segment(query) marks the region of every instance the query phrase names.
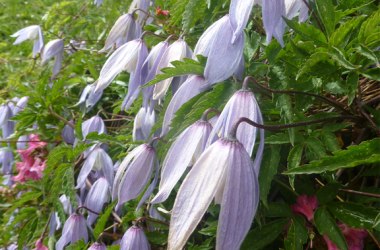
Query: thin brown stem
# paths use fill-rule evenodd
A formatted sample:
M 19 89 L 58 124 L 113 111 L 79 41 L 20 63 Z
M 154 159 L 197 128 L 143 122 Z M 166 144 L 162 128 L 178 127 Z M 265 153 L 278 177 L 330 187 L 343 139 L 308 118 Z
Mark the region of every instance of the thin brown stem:
M 380 198 L 380 194 L 372 193 L 365 192 L 359 191 L 348 189 L 338 189 L 341 191 L 353 194 L 355 194 L 369 197 Z
M 63 117 L 58 114 L 53 110 L 51 106 L 48 109 L 50 114 L 66 124 L 67 125 L 74 129 L 75 129 L 75 125 L 69 121 L 67 120 Z

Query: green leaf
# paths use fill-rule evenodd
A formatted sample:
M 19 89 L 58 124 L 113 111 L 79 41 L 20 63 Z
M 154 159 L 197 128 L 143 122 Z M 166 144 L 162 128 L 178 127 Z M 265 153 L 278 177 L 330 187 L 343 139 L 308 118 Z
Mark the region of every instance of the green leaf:
M 24 245 L 26 245 L 31 239 L 37 226 L 38 222 L 38 217 L 33 217 L 23 226 L 18 235 L 17 246 L 18 244 L 18 250 L 22 250 Z
M 333 171 L 337 170 L 341 168 L 350 168 L 365 164 L 380 163 L 380 137 L 372 140 L 363 142 L 359 145 L 350 146 L 345 150 L 341 150 L 334 152 L 333 156 L 328 156 L 323 158 L 319 160 L 313 161 L 306 165 L 290 169 L 285 174 L 307 174 L 320 173 L 328 171 Z
M 325 46 L 327 42 L 326 37 L 320 30 L 309 24 L 305 23 L 300 23 L 296 20 L 289 20 L 285 19 L 286 22 L 288 26 L 292 29 L 304 39 L 308 41 L 313 41 L 317 44 L 321 46 Z
M 348 43 L 353 39 L 357 38 L 357 32 L 355 32 L 355 31 L 365 19 L 365 16 L 359 16 L 351 19 L 344 23 L 337 29 L 333 32 L 329 40 L 329 44 L 332 46 L 340 48 L 345 48 Z
M 322 134 L 322 140 L 327 149 L 331 152 L 334 152 L 340 150 L 341 148 L 337 140 L 337 138 L 335 134 L 331 132 L 325 131 L 323 131 Z
M 166 79 L 171 78 L 177 76 L 188 75 L 192 74 L 197 75 L 201 75 L 202 77 L 204 70 L 204 65 L 197 61 L 189 58 L 184 58 L 183 61 L 174 61 L 170 63 L 174 66 L 161 69 L 161 73 L 156 75 L 156 77 L 152 80 L 143 86 L 144 87 L 150 86 L 160 82 Z
M 370 48 L 375 48 L 379 46 L 380 44 L 380 14 L 380 10 L 377 10 L 376 12 L 365 21 L 362 24 L 358 35 L 358 39 L 359 43 L 363 44 L 366 46 Z
M 295 219 L 291 219 L 291 223 L 289 228 L 288 231 L 286 239 L 284 241 L 285 250 L 300 250 L 304 249 L 303 246 L 307 241 L 308 237 L 308 232 L 305 226 L 298 218 L 293 218 Z
M 334 61 L 335 61 L 341 66 L 345 68 L 350 70 L 354 70 L 358 68 L 358 67 L 354 65 L 349 61 L 346 58 L 342 51 L 335 47 L 332 47 L 332 51 L 331 49 L 328 53 Z
M 379 60 L 377 56 L 374 51 L 373 51 L 364 45 L 362 44 L 355 48 L 355 50 L 356 52 L 367 58 L 373 62 L 374 64 L 379 63 Z
M 321 207 L 316 210 L 314 217 L 315 224 L 318 230 L 321 235 L 327 235 L 331 241 L 332 241 L 337 245 L 339 249 L 344 250 L 348 250 L 347 244 L 343 235 L 340 229 L 337 225 L 334 219 L 325 207 Z
M 319 159 L 326 156 L 326 150 L 324 146 L 320 140 L 314 137 L 310 137 L 306 140 L 305 145 L 306 143 L 307 148 L 312 154 L 313 159 Z M 311 158 L 309 154 L 309 159 Z
M 331 34 L 332 34 L 335 29 L 336 20 L 335 19 L 335 8 L 332 2 L 332 0 L 318 0 L 316 1 L 315 2 L 317 11 L 325 29 L 326 33 L 329 38 Z
M 297 144 L 290 150 L 287 161 L 288 163 L 288 171 L 292 169 L 297 168 L 300 164 L 302 157 L 304 145 L 302 144 Z M 294 189 L 294 176 L 289 176 L 289 181 L 292 188 Z
M 264 248 L 275 240 L 281 233 L 284 229 L 285 224 L 288 222 L 288 219 L 280 219 L 268 223 L 264 225 L 261 227 L 257 227 L 250 231 L 247 235 L 241 247 L 241 250 L 255 250 L 262 249 Z
M 16 201 L 14 201 L 12 206 L 7 210 L 7 214 L 11 214 L 13 213 L 15 209 L 25 206 L 26 203 L 33 201 L 37 201 L 38 199 L 42 194 L 41 192 L 37 191 L 29 191 L 31 192 L 26 192 L 21 195 Z
M 335 199 L 337 194 L 338 194 L 339 190 L 341 187 L 342 186 L 338 183 L 329 183 L 320 189 L 319 189 L 316 195 L 317 195 L 318 200 L 319 204 L 325 204 Z
M 275 144 L 273 145 L 280 144 L 286 144 L 290 143 L 289 138 L 289 137 L 288 133 L 277 133 L 266 137 L 265 139 L 265 143 L 268 144 Z
M 201 20 L 204 16 L 205 11 L 207 7 L 206 2 L 201 0 L 189 0 L 183 13 L 182 25 L 183 31 L 187 32 L 195 25 L 197 21 Z
M 263 168 L 261 168 L 260 175 L 259 174 L 260 199 L 263 203 L 266 207 L 267 205 L 267 196 L 270 190 L 272 181 L 275 174 L 277 174 L 277 170 L 279 166 L 280 158 L 280 153 L 281 147 L 276 145 L 272 145 L 267 148 L 262 161 L 262 166 L 266 166 Z
M 380 231 L 380 225 L 376 226 L 376 217 L 380 211 L 372 207 L 356 203 L 341 202 L 332 203 L 327 206 L 330 212 L 339 220 L 351 227 L 358 228 L 365 228 L 370 230 L 375 226 L 376 230 Z
M 112 202 L 114 203 L 109 204 L 102 214 L 98 217 L 96 225 L 93 232 L 94 232 L 94 236 L 97 240 L 99 236 L 103 231 L 109 218 L 116 203 L 117 202 Z

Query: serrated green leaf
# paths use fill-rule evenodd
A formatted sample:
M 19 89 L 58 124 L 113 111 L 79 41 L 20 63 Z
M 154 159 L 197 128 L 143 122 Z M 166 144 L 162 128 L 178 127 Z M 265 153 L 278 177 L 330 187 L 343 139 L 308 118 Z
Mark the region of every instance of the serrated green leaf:
M 329 40 L 329 44 L 332 46 L 340 48 L 345 48 L 348 43 L 353 39 L 357 37 L 357 32 L 355 32 L 360 25 L 364 20 L 366 16 L 358 16 L 344 23 L 338 28 L 333 32 Z
M 320 30 L 309 24 L 305 23 L 300 23 L 299 24 L 297 20 L 285 20 L 288 26 L 292 29 L 304 39 L 308 41 L 313 41 L 317 44 L 322 46 L 326 45 L 327 41 L 326 37 Z
M 17 246 L 18 250 L 22 250 L 24 246 L 25 245 L 30 241 L 37 226 L 38 222 L 38 217 L 32 217 L 21 229 L 18 235 L 17 244 Z
M 322 140 L 325 146 L 330 152 L 334 152 L 340 150 L 341 148 L 337 140 L 337 138 L 335 134 L 331 132 L 325 131 L 323 131 L 322 134 Z
M 317 11 L 325 29 L 327 36 L 329 37 L 335 29 L 336 20 L 335 19 L 335 8 L 332 2 L 332 0 L 317 0 L 319 1 L 315 1 Z
M 26 192 L 21 195 L 18 199 L 14 201 L 12 206 L 7 210 L 7 214 L 9 214 L 9 215 L 13 213 L 15 209 L 19 208 L 24 206 L 24 204 L 29 202 L 38 200 L 38 198 L 43 194 L 39 191 L 29 191 L 31 192 Z
M 348 60 L 346 58 L 343 52 L 337 48 L 336 47 L 332 47 L 332 51 L 331 49 L 328 53 L 329 56 L 341 66 L 345 68 L 350 70 L 354 70 L 358 68 L 358 67 L 354 65 Z
M 265 206 L 267 206 L 267 196 L 270 190 L 271 185 L 273 178 L 273 177 L 277 172 L 278 166 L 279 168 L 280 157 L 280 153 L 281 147 L 276 145 L 271 145 L 270 147 L 266 148 L 266 152 L 263 157 L 262 164 L 265 167 L 261 169 L 259 177 L 260 196 L 260 200 L 262 201 Z
M 297 168 L 300 164 L 302 157 L 304 146 L 303 144 L 296 144 L 290 151 L 287 159 L 288 165 L 288 171 L 292 169 Z M 289 176 L 289 182 L 292 188 L 294 189 L 294 176 Z
M 248 233 L 241 247 L 241 250 L 252 250 L 265 249 L 265 247 L 274 241 L 281 233 L 284 229 L 285 224 L 288 222 L 288 219 L 280 219 L 268 223 L 260 227 L 255 228 Z
M 334 219 L 325 207 L 321 207 L 316 210 L 316 211 L 314 215 L 314 221 L 319 233 L 322 235 L 327 235 L 331 241 L 332 241 L 337 245 L 339 249 L 344 250 L 348 250 L 347 244 L 343 235 L 340 229 L 337 225 Z
M 280 144 L 286 144 L 290 143 L 289 137 L 288 133 L 277 133 L 266 137 L 265 139 L 265 143 L 268 144 L 275 144 L 273 145 Z
M 204 16 L 205 11 L 207 7 L 206 2 L 202 0 L 189 0 L 183 13 L 182 25 L 183 31 L 187 32 L 195 25 L 197 21 L 202 19 Z
M 337 170 L 341 168 L 350 168 L 365 164 L 380 163 L 380 137 L 372 140 L 363 142 L 358 145 L 349 146 L 346 150 L 341 150 L 334 152 L 332 156 L 325 157 L 320 160 L 313 161 L 309 164 L 291 169 L 290 169 L 284 173 L 289 174 L 307 174 L 320 173 L 328 171 L 333 171 Z
M 378 10 L 370 16 L 367 20 L 362 23 L 358 36 L 358 39 L 359 43 L 363 44 L 368 47 L 371 48 L 375 48 L 379 46 L 380 44 L 380 10 Z
M 109 204 L 102 214 L 100 214 L 97 220 L 97 222 L 93 232 L 94 232 L 94 235 L 95 239 L 99 239 L 98 238 L 105 228 L 107 222 L 109 218 L 116 203 L 117 202 L 112 202 L 114 203 Z
M 203 65 L 199 62 L 195 60 L 187 58 L 184 58 L 183 61 L 174 61 L 170 63 L 174 66 L 161 69 L 161 73 L 156 75 L 156 77 L 152 80 L 147 83 L 142 87 L 145 87 L 150 86 L 155 84 L 166 79 L 178 76 L 189 75 L 193 74 L 196 75 L 203 75 L 204 69 L 204 65 Z
M 296 218 L 292 219 L 291 218 L 291 223 L 287 233 L 287 236 L 284 242 L 285 250 L 300 250 L 304 249 L 303 246 L 307 241 L 308 237 L 308 232 L 304 224 L 301 222 Z
M 339 220 L 351 227 L 358 228 L 365 228 L 371 230 L 376 223 L 376 215 L 380 212 L 378 209 L 360 204 L 356 203 L 340 202 L 328 204 L 328 208 L 335 217 Z M 376 230 L 380 231 L 380 225 L 375 227 Z

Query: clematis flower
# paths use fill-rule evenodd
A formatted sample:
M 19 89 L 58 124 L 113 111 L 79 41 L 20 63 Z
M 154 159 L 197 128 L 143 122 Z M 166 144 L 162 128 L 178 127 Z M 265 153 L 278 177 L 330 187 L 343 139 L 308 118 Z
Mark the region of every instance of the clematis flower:
M 235 93 L 226 104 L 210 134 L 208 144 L 210 145 L 220 137 L 228 137 L 230 131 L 235 122 L 242 117 L 246 117 L 262 125 L 263 121 L 260 109 L 253 93 L 244 86 L 248 83 L 249 78 L 246 78 L 243 84 L 243 88 Z M 247 124 L 241 124 L 237 131 L 237 138 L 244 146 L 249 154 L 252 155 L 258 129 Z M 258 175 L 262 157 L 262 153 L 264 148 L 264 130 L 260 129 L 260 143 L 258 148 L 255 166 L 256 167 L 255 172 Z
M 95 91 L 96 84 L 94 83 L 86 86 L 82 92 L 79 100 L 78 103 L 75 104 L 75 106 L 80 106 L 81 111 L 84 113 L 85 113 L 91 110 L 100 99 L 103 94 L 103 90 L 96 92 Z
M 42 52 L 42 49 L 44 45 L 42 30 L 41 30 L 40 26 L 36 25 L 32 25 L 22 29 L 11 35 L 11 37 L 17 37 L 16 41 L 12 44 L 16 45 L 21 43 L 27 40 L 32 40 L 34 41 L 33 50 L 33 57 L 36 57 L 37 54 Z
M 132 137 L 133 135 L 133 141 L 147 140 L 149 137 L 151 130 L 153 127 L 155 123 L 155 113 L 154 109 L 152 110 L 149 106 L 147 107 L 141 107 L 141 108 L 136 115 L 135 120 L 134 118 L 134 123 Z
M 304 215 L 308 220 L 308 221 L 312 221 L 314 216 L 314 213 L 316 209 L 318 206 L 318 201 L 316 197 L 317 196 L 312 196 L 302 195 L 297 197 L 297 203 L 291 206 L 293 212 L 299 213 Z
M 283 35 L 285 31 L 285 23 L 283 18 L 286 14 L 285 4 L 284 0 L 266 0 L 262 2 L 262 15 L 264 28 L 266 32 L 266 40 L 268 44 L 271 40 L 274 36 L 280 44 L 284 47 Z
M 96 146 L 89 154 L 86 158 L 80 171 L 77 180 L 77 184 L 76 188 L 80 188 L 84 186 L 86 180 L 91 171 L 97 171 L 100 175 L 105 177 L 110 185 L 112 185 L 114 180 L 113 168 L 113 164 L 112 160 L 104 150 L 100 146 Z
M 25 108 L 27 104 L 29 97 L 25 96 L 17 100 L 16 104 L 13 110 L 13 114 L 15 115 L 17 114 Z
M 142 31 L 141 27 L 135 20 L 132 14 L 128 13 L 123 15 L 119 17 L 113 26 L 106 40 L 104 47 L 98 52 L 108 52 L 114 49 L 118 48 L 124 44 L 132 40 L 137 39 L 141 35 Z
M 163 55 L 157 68 L 157 74 L 159 74 L 163 68 L 169 67 L 173 67 L 174 66 L 170 63 L 178 60 L 182 60 L 184 58 L 191 58 L 192 56 L 192 52 L 185 41 L 181 39 L 179 39 L 170 45 L 166 50 Z M 168 78 L 156 84 L 154 88 L 153 95 L 153 99 L 156 100 L 161 100 L 165 95 L 169 87 L 173 80 L 173 78 Z
M 41 65 L 43 65 L 49 60 L 54 57 L 55 60 L 53 68 L 53 73 L 52 77 L 55 77 L 59 72 L 62 66 L 63 55 L 64 47 L 64 43 L 62 39 L 54 39 L 56 40 L 49 41 L 45 46 L 41 55 Z
M 84 138 L 86 138 L 87 135 L 92 132 L 96 132 L 99 134 L 105 134 L 106 132 L 106 128 L 104 123 L 102 119 L 97 115 L 87 120 L 82 123 L 82 133 Z
M 179 189 L 172 211 L 169 231 L 168 250 L 182 249 L 193 231 L 202 218 L 211 202 L 215 197 L 215 202 L 221 204 L 221 208 L 219 216 L 216 243 L 216 250 L 237 250 L 240 246 L 249 230 L 256 211 L 259 200 L 258 190 L 259 190 L 257 177 L 253 170 L 254 169 L 252 160 L 242 144 L 237 140 L 233 138 L 229 139 L 223 138 L 217 141 L 205 150 L 187 175 Z
M 159 191 L 151 202 L 152 204 L 163 202 L 168 198 L 172 190 L 183 174 L 188 166 L 190 166 L 194 164 L 206 147 L 207 140 L 212 129 L 212 125 L 208 122 L 206 118 L 202 118 L 183 131 L 176 139 L 171 146 L 166 156 L 162 167 L 160 184 L 159 187 Z
M 209 86 L 205 80 L 202 76 L 193 75 L 188 77 L 188 78 L 181 86 L 174 95 L 169 104 L 165 112 L 163 124 L 162 129 L 161 136 L 164 136 L 169 130 L 170 123 L 173 118 L 175 113 L 181 106 L 192 98 L 201 93 L 209 88 Z
M 242 33 L 234 38 L 234 30 L 230 21 L 230 17 L 227 15 L 220 19 L 207 29 L 200 38 L 196 47 L 196 54 L 200 54 L 207 57 L 207 61 L 204 74 L 206 81 L 210 84 L 214 84 L 225 80 L 233 75 L 237 70 L 242 61 L 244 42 L 244 37 Z M 230 42 L 234 39 L 234 43 Z
M 148 9 L 150 5 L 151 1 L 149 0 L 133 0 L 131 4 L 130 5 L 128 12 L 132 13 L 135 12 L 137 11 L 135 10 L 142 10 L 136 13 L 138 13 L 138 23 L 142 25 L 143 25 L 145 19 L 146 21 L 147 19 L 147 23 L 150 23 L 151 21 L 149 17 L 147 17 Z
M 308 7 L 303 0 L 285 0 L 286 18 L 291 19 L 292 19 L 297 16 L 298 13 L 299 15 L 299 22 L 304 22 L 307 20 L 308 16 Z
M 89 250 L 106 250 L 107 248 L 105 244 L 103 243 L 96 242 L 92 244 L 88 249 Z
M 349 250 L 363 250 L 364 248 L 364 241 L 365 239 L 368 235 L 367 231 L 363 229 L 359 229 L 351 228 L 345 224 L 340 224 L 338 225 L 344 236 L 346 240 L 348 247 Z M 339 250 L 339 248 L 331 241 L 327 235 L 324 235 L 323 237 L 327 245 L 328 249 L 329 250 Z
M 4 104 L 0 106 L 0 126 L 2 126 L 6 124 L 6 123 L 13 115 L 12 111 L 8 104 Z
M 1 170 L 2 174 L 10 174 L 12 171 L 12 164 L 14 159 L 13 154 L 11 148 L 0 148 L 0 165 L 2 166 Z
M 73 213 L 66 221 L 63 228 L 61 238 L 57 241 L 56 246 L 56 250 L 63 250 L 66 245 L 75 243 L 76 242 L 83 239 L 86 244 L 88 241 L 88 234 L 86 222 L 82 214 Z
M 74 144 L 75 140 L 75 135 L 74 130 L 71 126 L 67 125 L 65 125 L 62 131 L 61 135 L 64 141 L 69 144 Z
M 243 29 L 247 26 L 248 20 L 254 4 L 258 4 L 258 0 L 243 0 L 245 1 L 237 0 L 232 0 L 230 5 L 230 9 L 229 11 L 231 24 L 234 30 L 233 38 L 232 39 L 232 43 L 235 42 L 236 38 L 240 36 L 243 31 Z
M 87 195 L 84 203 L 86 207 L 98 213 L 102 211 L 103 206 L 110 201 L 111 195 L 110 185 L 107 180 L 103 177 L 100 177 L 91 187 L 88 194 Z M 91 212 L 90 211 L 87 220 L 89 225 L 92 225 L 95 221 L 98 216 L 98 215 Z
M 118 200 L 116 207 L 117 211 L 124 203 L 136 198 L 143 190 L 150 178 L 152 174 L 154 166 L 157 162 L 155 149 L 150 145 L 146 144 L 143 144 L 130 151 L 118 168 L 113 185 L 112 192 L 112 200 Z
M 145 235 L 143 230 L 139 227 L 137 226 L 132 226 L 126 231 L 121 240 L 120 245 L 120 250 L 151 250 L 150 245 Z
M 124 70 L 130 73 L 135 71 L 139 57 L 139 52 L 147 52 L 141 47 L 146 47 L 144 41 L 140 39 L 136 39 L 128 42 L 123 45 L 113 52 L 111 56 L 107 60 L 103 66 L 100 73 L 98 80 L 96 84 L 95 93 L 103 90 L 111 83 L 114 78 Z

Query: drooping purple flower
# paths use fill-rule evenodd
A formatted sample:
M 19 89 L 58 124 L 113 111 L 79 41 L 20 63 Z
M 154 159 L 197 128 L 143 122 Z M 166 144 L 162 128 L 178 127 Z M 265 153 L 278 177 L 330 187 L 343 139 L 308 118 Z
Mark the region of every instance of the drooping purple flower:
M 207 140 L 212 129 L 212 125 L 208 121 L 201 119 L 190 126 L 181 133 L 172 144 L 166 156 L 162 167 L 160 184 L 159 187 L 159 191 L 152 201 L 152 203 L 157 203 L 164 202 L 169 196 L 172 190 L 184 173 L 188 166 L 192 166 L 203 152 L 206 146 Z
M 62 131 L 61 135 L 64 141 L 69 144 L 74 144 L 76 138 L 75 137 L 74 129 L 70 126 L 69 125 L 65 125 Z
M 85 113 L 88 111 L 90 111 L 100 99 L 103 94 L 103 90 L 102 90 L 95 92 L 95 87 L 96 87 L 95 83 L 87 85 L 86 86 L 82 92 L 80 98 L 78 102 L 75 106 L 80 106 L 82 112 Z
M 101 242 L 96 242 L 92 244 L 88 249 L 89 250 L 106 250 L 107 248 L 105 244 Z
M 1 171 L 2 174 L 10 174 L 12 171 L 12 166 L 14 158 L 13 155 L 12 150 L 13 149 L 5 147 L 7 148 L 0 148 L 0 165 L 2 166 Z
M 75 243 L 76 242 L 83 239 L 86 244 L 88 241 L 88 234 L 86 222 L 82 214 L 73 213 L 67 220 L 64 225 L 62 232 L 62 236 L 61 237 L 56 244 L 56 250 L 63 250 L 66 245 Z
M 140 227 L 136 226 L 132 226 L 124 234 L 120 243 L 120 250 L 151 250 L 150 245 L 145 235 L 143 230 Z
M 134 12 L 136 10 L 142 10 L 137 12 L 138 16 L 138 23 L 142 25 L 145 23 L 142 21 L 149 19 L 149 18 L 146 13 L 148 13 L 148 9 L 150 5 L 151 1 L 149 0 L 133 0 L 131 4 L 130 3 L 129 11 L 127 11 L 131 13 Z M 147 23 L 149 23 L 148 21 Z
M 156 154 L 155 149 L 151 146 L 147 144 L 142 144 L 130 152 L 122 162 L 118 168 L 113 185 L 112 192 L 112 200 L 118 200 L 117 209 L 121 207 L 124 203 L 130 200 L 134 199 L 141 193 L 151 177 L 154 166 L 157 162 L 156 161 Z
M 16 104 L 13 110 L 13 114 L 15 115 L 17 114 L 25 108 L 27 104 L 29 97 L 25 96 L 21 98 L 16 101 Z
M 44 44 L 42 31 L 39 25 L 32 25 L 22 29 L 11 35 L 11 37 L 17 37 L 16 41 L 12 44 L 16 45 L 21 43 L 27 40 L 31 40 L 34 41 L 33 50 L 33 57 L 36 57 L 37 54 L 42 52 L 42 49 Z
M 119 17 L 113 26 L 106 40 L 104 47 L 98 52 L 108 52 L 118 48 L 124 44 L 139 37 L 142 31 L 141 27 L 135 20 L 132 14 L 128 13 L 123 15 Z
M 181 86 L 174 95 L 169 104 L 165 112 L 163 124 L 162 129 L 161 136 L 164 136 L 169 130 L 170 123 L 173 118 L 175 113 L 181 106 L 192 98 L 204 91 L 208 89 L 209 87 L 205 80 L 202 76 L 193 75 L 188 77 L 188 78 Z
M 292 19 L 298 15 L 296 14 L 299 14 L 298 18 L 299 22 L 304 22 L 307 20 L 308 16 L 308 11 L 309 11 L 308 7 L 303 0 L 285 0 L 286 18 L 288 19 Z
M 163 68 L 169 67 L 173 67 L 174 66 L 170 63 L 178 60 L 182 60 L 184 58 L 191 58 L 192 56 L 192 52 L 185 41 L 181 39 L 179 39 L 170 45 L 165 51 L 161 59 L 157 68 L 157 74 L 159 74 Z M 153 99 L 156 100 L 161 100 L 165 95 L 169 87 L 172 82 L 173 78 L 168 78 L 156 84 L 154 88 L 153 95 Z
M 219 140 L 209 147 L 200 157 L 184 180 L 178 192 L 172 211 L 169 231 L 168 250 L 182 249 L 191 234 L 199 223 L 211 202 L 215 198 L 216 202 L 221 204 L 221 210 L 219 215 L 216 245 L 216 250 L 238 250 L 250 227 L 256 211 L 259 199 L 258 189 L 258 181 L 253 169 L 253 163 L 250 157 L 241 143 L 235 139 L 219 139 Z
M 141 46 L 139 46 L 138 56 L 136 65 L 135 70 L 131 72 L 130 77 L 128 88 L 128 93 L 124 99 L 121 108 L 123 110 L 127 110 L 137 98 L 140 92 L 140 87 L 143 85 L 145 76 L 148 74 L 148 70 L 145 66 L 144 68 L 144 63 L 148 55 L 148 50 L 144 42 L 141 39 Z
M 114 180 L 113 164 L 112 160 L 104 150 L 100 146 L 96 146 L 89 154 L 85 160 L 82 167 L 77 179 L 77 184 L 76 188 L 80 188 L 84 186 L 86 180 L 91 171 L 97 171 L 101 176 L 105 177 L 109 184 L 112 185 Z
M 139 56 L 139 52 L 146 51 L 141 47 L 147 47 L 142 39 L 138 39 L 127 42 L 123 45 L 113 52 L 111 56 L 107 60 L 103 66 L 96 84 L 95 93 L 105 89 L 112 81 L 115 77 L 123 71 L 127 71 L 129 73 L 134 72 L 136 68 Z
M 88 193 L 84 203 L 86 207 L 98 213 L 102 212 L 103 205 L 110 201 L 111 195 L 110 185 L 106 179 L 102 177 L 101 177 L 96 181 L 94 183 Z M 95 221 L 98 216 L 98 215 L 91 212 L 90 211 L 87 220 L 90 226 L 91 225 L 92 225 Z
M 225 80 L 233 75 L 241 64 L 243 54 L 244 42 L 243 32 L 236 36 L 233 43 L 231 42 L 234 34 L 234 30 L 231 24 L 229 16 L 227 15 L 220 19 L 206 30 L 198 42 L 196 49 L 197 53 L 207 57 L 207 61 L 205 71 L 204 73 L 206 81 L 210 84 L 214 84 Z
M 63 210 L 66 214 L 71 215 L 73 212 L 73 207 L 72 207 L 70 199 L 64 194 L 60 196 L 59 199 L 62 205 L 63 209 Z
M 98 8 L 103 2 L 103 0 L 94 0 L 93 4 L 94 2 L 94 6 L 95 4 Z
M 134 123 L 132 137 L 133 135 L 133 141 L 140 141 L 147 140 L 149 137 L 151 130 L 153 127 L 155 123 L 155 111 L 148 106 L 149 107 L 141 107 L 141 108 L 136 115 L 135 120 L 134 118 Z
M 8 104 L 9 103 L 7 103 L 0 106 L 0 126 L 1 126 L 5 125 L 8 120 L 13 116 L 13 113 L 11 109 Z
M 242 117 L 246 117 L 258 123 L 262 124 L 263 121 L 260 109 L 256 100 L 253 93 L 249 90 L 244 88 L 235 93 L 230 99 L 225 106 L 216 123 L 210 135 L 208 143 L 210 145 L 220 137 L 228 137 L 229 132 L 234 124 L 238 119 Z M 247 151 L 249 155 L 251 155 L 255 144 L 258 129 L 254 127 L 247 124 L 241 124 L 237 131 L 237 139 L 243 144 Z M 257 153 L 258 155 L 262 154 L 264 139 L 263 141 L 264 131 L 260 128 L 260 145 Z M 259 169 L 255 169 L 255 173 L 258 174 Z M 259 166 L 261 164 L 256 164 Z
M 264 28 L 266 32 L 266 40 L 268 44 L 271 40 L 274 36 L 280 44 L 284 47 L 283 35 L 285 31 L 285 23 L 283 18 L 286 14 L 285 4 L 284 0 L 266 0 L 262 2 L 262 15 Z
M 232 0 L 230 5 L 230 9 L 229 11 L 231 24 L 234 30 L 234 34 L 232 40 L 233 43 L 235 41 L 237 37 L 239 37 L 243 30 L 247 25 L 252 8 L 254 4 L 257 4 L 258 0 Z
M 102 119 L 97 115 L 87 120 L 82 123 L 82 133 L 84 138 L 86 138 L 87 135 L 92 132 L 96 132 L 99 134 L 105 134 L 106 132 L 106 128 L 104 123 Z
M 55 77 L 59 72 L 62 66 L 63 55 L 64 49 L 64 43 L 62 39 L 54 39 L 56 40 L 49 41 L 44 47 L 43 51 L 41 55 L 41 64 L 43 65 L 49 60 L 54 57 L 55 59 L 54 65 L 53 68 L 53 75 L 51 76 Z

